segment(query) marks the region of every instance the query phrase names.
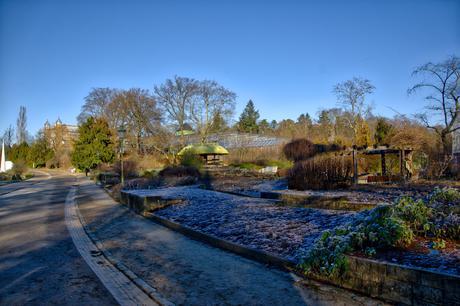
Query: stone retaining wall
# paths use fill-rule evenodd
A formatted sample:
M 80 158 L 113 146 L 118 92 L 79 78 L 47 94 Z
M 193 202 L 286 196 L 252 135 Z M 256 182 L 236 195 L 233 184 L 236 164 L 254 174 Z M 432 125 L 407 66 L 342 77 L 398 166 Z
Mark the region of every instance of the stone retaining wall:
M 309 275 L 309 277 L 390 302 L 402 305 L 460 305 L 460 277 L 426 270 L 352 256 L 348 256 L 350 266 L 348 275 L 342 279 L 328 279 L 320 275 Z M 163 207 L 165 200 L 160 197 L 142 197 L 125 192 L 121 192 L 121 202 L 137 212 L 156 222 L 190 237 L 217 247 L 260 262 L 273 265 L 291 271 L 296 269 L 295 263 L 264 252 L 239 245 L 211 235 L 205 234 L 190 228 L 155 215 L 148 212 Z M 299 271 L 295 272 L 300 275 Z
M 356 203 L 352 202 L 345 196 L 329 196 L 307 195 L 292 194 L 280 192 L 264 191 L 260 193 L 260 197 L 262 198 L 279 200 L 281 203 L 294 206 L 300 206 L 304 207 L 324 209 L 341 210 L 351 210 L 356 211 L 366 209 L 371 209 L 375 207 L 375 204 L 367 203 Z

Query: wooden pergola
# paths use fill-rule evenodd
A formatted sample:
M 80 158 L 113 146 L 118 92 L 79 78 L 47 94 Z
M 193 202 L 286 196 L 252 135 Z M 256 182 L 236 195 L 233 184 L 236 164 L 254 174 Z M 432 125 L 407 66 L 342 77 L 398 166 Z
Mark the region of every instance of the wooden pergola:
M 382 178 L 388 178 L 388 181 L 391 181 L 391 178 L 387 176 L 386 160 L 386 156 L 390 154 L 395 154 L 399 156 L 399 178 L 401 181 L 405 181 L 407 176 L 405 165 L 405 161 L 406 157 L 410 155 L 413 151 L 412 149 L 392 148 L 377 148 L 375 149 L 368 149 L 363 151 L 362 154 L 367 155 L 380 155 L 381 169 L 381 174 L 380 174 Z M 358 181 L 358 166 L 357 151 L 353 150 L 353 182 L 356 184 Z

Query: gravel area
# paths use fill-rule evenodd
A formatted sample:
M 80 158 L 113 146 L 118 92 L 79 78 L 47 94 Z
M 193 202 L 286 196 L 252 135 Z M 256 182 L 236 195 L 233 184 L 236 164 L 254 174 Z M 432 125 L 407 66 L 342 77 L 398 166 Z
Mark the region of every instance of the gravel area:
M 188 187 L 174 187 L 151 190 L 138 190 L 130 192 L 140 195 L 152 195 L 161 196 L 166 199 L 184 199 L 183 204 L 175 205 L 156 211 L 157 215 L 193 228 L 205 233 L 211 234 L 230 241 L 274 254 L 297 262 L 303 253 L 310 248 L 316 238 L 320 236 L 324 230 L 333 228 L 348 221 L 355 213 L 351 212 L 332 210 L 324 210 L 305 208 L 297 208 L 278 206 L 271 200 L 242 197 L 218 192 L 200 189 L 195 186 Z

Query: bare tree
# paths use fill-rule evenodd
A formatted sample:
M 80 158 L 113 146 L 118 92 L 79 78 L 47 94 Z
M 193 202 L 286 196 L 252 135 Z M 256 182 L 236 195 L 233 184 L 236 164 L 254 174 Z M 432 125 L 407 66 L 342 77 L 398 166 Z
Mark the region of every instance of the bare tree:
M 142 139 L 147 136 L 155 135 L 160 124 L 161 118 L 160 111 L 159 111 L 155 100 L 148 90 L 137 88 L 133 88 L 119 93 L 123 99 L 123 107 L 126 111 L 126 123 L 135 140 L 136 148 L 138 153 L 142 153 Z
M 106 119 L 112 129 L 115 129 L 119 125 L 122 120 L 120 118 L 121 114 L 123 114 L 122 109 L 119 105 L 115 99 L 120 90 L 111 88 L 93 88 L 90 92 L 85 98 L 85 102 L 77 119 L 81 123 L 85 122 L 89 117 L 102 118 Z
M 449 135 L 460 128 L 460 125 L 456 125 L 460 110 L 460 58 L 453 56 L 448 59 L 440 63 L 427 63 L 415 69 L 412 75 L 416 76 L 420 75 L 425 77 L 424 80 L 416 84 L 407 91 L 411 94 L 419 90 L 424 89 L 430 90 L 428 94 L 425 98 L 427 100 L 426 111 L 416 115 L 427 128 L 434 130 L 439 137 L 443 145 L 444 154 L 448 154 L 450 148 Z
M 10 126 L 4 131 L 3 136 L 2 138 L 5 144 L 5 146 L 10 147 L 13 145 L 14 131 L 14 129 L 12 125 L 8 125 Z
M 168 119 L 177 127 L 178 131 L 183 131 L 185 122 L 188 118 L 188 110 L 199 89 L 199 83 L 197 80 L 189 78 L 175 76 L 173 80 L 167 79 L 164 84 L 154 87 L 155 98 L 168 115 Z
M 191 121 L 199 133 L 201 138 L 201 142 L 206 142 L 214 123 L 214 119 L 218 116 L 225 119 L 230 119 L 234 112 L 236 95 L 235 93 L 225 88 L 214 81 L 205 80 L 200 82 L 199 83 L 197 94 L 195 98 L 190 100 L 192 102 L 189 104 L 190 110 L 190 114 L 189 116 Z
M 356 144 L 356 139 L 363 119 L 370 113 L 371 107 L 366 101 L 366 96 L 374 92 L 375 88 L 367 79 L 354 77 L 354 78 L 335 85 L 333 91 L 336 95 L 339 103 L 350 116 L 346 119 L 349 126 L 353 129 L 354 135 L 353 144 Z
M 18 144 L 22 144 L 22 143 L 27 141 L 27 120 L 26 109 L 24 106 L 20 106 L 20 109 L 19 114 L 17 120 L 17 127 L 16 131 L 17 135 L 16 134 Z

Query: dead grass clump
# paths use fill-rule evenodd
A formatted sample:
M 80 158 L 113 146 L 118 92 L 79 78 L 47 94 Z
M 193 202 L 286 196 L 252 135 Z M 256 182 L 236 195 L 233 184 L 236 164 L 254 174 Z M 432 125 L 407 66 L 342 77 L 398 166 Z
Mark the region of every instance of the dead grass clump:
M 305 190 L 310 189 L 318 190 L 344 188 L 349 187 L 351 182 L 352 164 L 351 158 L 343 156 L 336 156 L 324 155 L 311 158 L 307 160 L 297 162 L 287 175 L 289 189 Z
M 194 167 L 180 165 L 178 166 L 169 166 L 160 171 L 159 174 L 160 177 L 184 177 L 186 176 L 195 177 L 199 178 L 201 175 L 198 169 Z

